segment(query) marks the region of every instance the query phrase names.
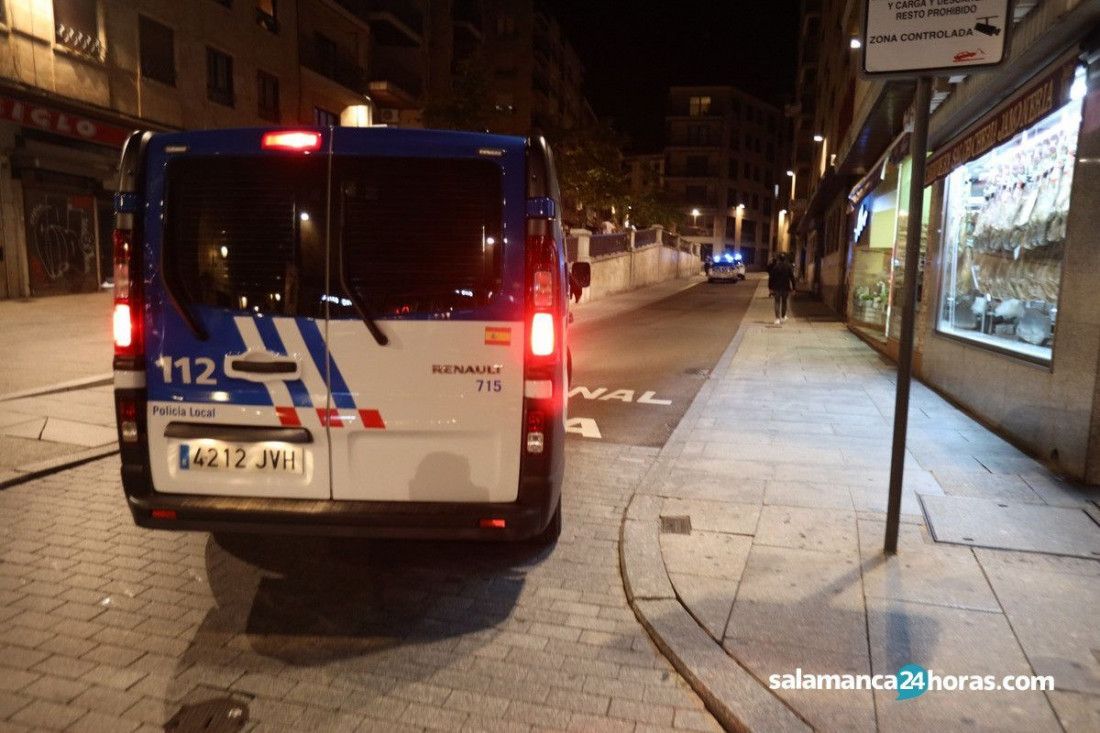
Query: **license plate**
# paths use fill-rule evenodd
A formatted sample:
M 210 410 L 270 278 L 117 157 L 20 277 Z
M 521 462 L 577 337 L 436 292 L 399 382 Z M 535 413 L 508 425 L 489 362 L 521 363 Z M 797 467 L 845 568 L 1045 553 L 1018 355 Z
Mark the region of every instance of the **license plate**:
M 178 464 L 180 470 L 238 471 L 244 472 L 286 474 L 301 474 L 304 470 L 304 449 L 283 444 L 236 444 L 221 442 L 204 441 L 200 443 L 184 443 L 179 445 Z

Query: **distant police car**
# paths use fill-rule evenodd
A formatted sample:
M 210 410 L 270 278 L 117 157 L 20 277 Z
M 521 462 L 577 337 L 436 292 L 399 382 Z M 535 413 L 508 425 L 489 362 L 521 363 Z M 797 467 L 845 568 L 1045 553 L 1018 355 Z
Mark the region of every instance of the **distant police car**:
M 713 256 L 706 271 L 709 282 L 737 282 L 745 279 L 745 267 L 741 253 L 727 253 Z
M 307 130 L 267 129 L 135 133 L 125 146 L 115 207 L 115 393 L 124 491 L 136 524 L 149 528 L 365 535 L 378 537 L 555 540 L 560 530 L 567 385 L 567 306 L 570 289 L 589 285 L 588 263 L 567 267 L 560 217 L 560 192 L 549 149 L 542 139 L 419 130 L 333 127 Z

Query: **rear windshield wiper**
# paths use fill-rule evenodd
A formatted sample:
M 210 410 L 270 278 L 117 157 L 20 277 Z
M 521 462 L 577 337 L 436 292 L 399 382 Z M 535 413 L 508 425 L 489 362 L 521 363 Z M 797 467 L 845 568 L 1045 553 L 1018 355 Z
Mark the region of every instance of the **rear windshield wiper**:
M 349 287 L 344 282 L 344 289 L 348 293 L 353 304 L 364 324 L 372 336 L 379 346 L 385 346 L 389 344 L 389 339 L 377 324 L 375 318 L 366 305 L 361 296 L 356 288 Z

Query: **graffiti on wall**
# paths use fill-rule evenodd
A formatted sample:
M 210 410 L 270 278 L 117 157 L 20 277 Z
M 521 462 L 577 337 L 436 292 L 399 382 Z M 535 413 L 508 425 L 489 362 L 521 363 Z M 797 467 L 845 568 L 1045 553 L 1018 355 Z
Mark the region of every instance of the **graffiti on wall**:
M 31 292 L 34 296 L 96 291 L 99 282 L 96 256 L 95 203 L 93 196 L 29 189 L 25 193 L 25 200 Z

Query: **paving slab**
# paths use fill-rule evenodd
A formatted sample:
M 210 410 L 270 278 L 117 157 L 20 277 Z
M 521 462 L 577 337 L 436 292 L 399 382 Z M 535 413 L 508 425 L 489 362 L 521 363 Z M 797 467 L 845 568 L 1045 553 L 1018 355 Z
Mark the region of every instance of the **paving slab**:
M 993 675 L 998 680 L 1005 675 L 1031 675 L 1032 670 L 1003 614 L 919 604 L 886 599 L 869 598 L 867 602 L 869 639 L 874 674 L 893 674 L 907 664 L 916 664 L 940 675 Z M 1058 724 L 1045 696 L 1039 692 L 948 690 L 928 690 L 918 698 L 898 701 L 894 691 L 875 691 L 880 731 L 953 730 L 1019 731 L 1025 733 L 1058 729 Z
M 759 525 L 756 532 L 757 545 L 765 545 L 826 552 L 857 553 L 858 549 L 855 514 L 851 511 L 783 506 L 764 506 L 761 511 Z
M 741 577 L 752 543 L 752 538 L 748 536 L 692 530 L 690 534 L 685 535 L 666 533 L 660 535 L 661 550 L 668 573 L 690 574 L 729 581 L 735 585 Z
M 1036 674 L 1054 676 L 1056 688 L 1100 695 L 1100 624 L 1096 620 L 1096 611 L 1100 606 L 1100 562 L 1088 561 L 1094 567 L 1092 574 L 1081 574 L 1079 570 L 1063 563 L 1062 568 L 1079 572 L 1063 572 L 1049 563 L 1025 565 L 1000 561 L 995 551 L 978 551 L 978 556 L 1006 615 Z
M 746 731 L 811 731 L 809 725 L 730 657 L 710 638 L 676 600 L 642 600 L 635 604 L 640 619 L 665 654 L 703 699 L 708 708 L 727 730 Z
M 743 573 L 726 632 L 727 639 L 731 638 L 800 645 L 808 648 L 844 652 L 855 655 L 866 649 L 866 631 L 862 587 L 860 581 L 861 570 L 856 553 L 837 555 L 807 550 L 754 545 Z
M 767 681 L 771 675 L 795 674 L 799 668 L 806 674 L 870 674 L 870 657 L 865 645 L 861 653 L 856 654 L 808 648 L 791 644 L 762 642 L 728 637 L 723 645 L 736 659 L 759 679 Z M 779 690 L 775 694 L 799 711 L 817 731 L 875 731 L 876 724 L 873 695 L 870 690 Z
M 112 443 L 118 440 L 116 429 L 112 427 L 73 421 L 54 417 L 50 417 L 47 421 L 41 436 L 42 440 L 66 443 L 90 448 Z
M 870 597 L 988 611 L 996 613 L 1002 609 L 981 567 L 971 548 L 935 543 L 924 527 L 917 525 L 902 525 L 899 530 L 897 555 L 886 557 L 882 550 L 886 522 L 874 521 L 858 521 L 865 596 Z
M 779 506 L 846 510 L 851 511 L 854 507 L 848 487 L 828 484 L 768 481 L 763 502 L 768 505 Z
M 938 541 L 973 546 L 1046 553 L 1100 559 L 1100 527 L 1088 514 L 1078 509 L 1027 504 L 1015 504 L 994 500 L 949 496 L 920 496 L 934 538 Z
M 1012 503 L 1044 503 L 1042 499 L 1020 475 L 994 474 L 987 471 L 976 464 L 974 470 L 966 471 L 947 468 L 934 468 L 933 473 L 946 495 L 1000 500 Z
M 753 504 L 744 504 L 729 502 L 675 498 L 666 498 L 662 511 L 663 515 L 689 515 L 692 519 L 692 527 L 704 531 L 749 535 L 753 534 L 756 530 L 760 514 L 760 506 Z
M 684 606 L 718 643 L 723 638 L 736 593 L 737 581 L 677 572 L 670 570 L 669 575 L 678 597 Z

